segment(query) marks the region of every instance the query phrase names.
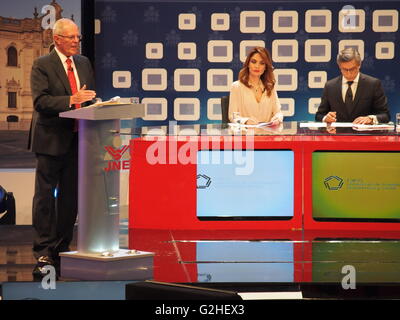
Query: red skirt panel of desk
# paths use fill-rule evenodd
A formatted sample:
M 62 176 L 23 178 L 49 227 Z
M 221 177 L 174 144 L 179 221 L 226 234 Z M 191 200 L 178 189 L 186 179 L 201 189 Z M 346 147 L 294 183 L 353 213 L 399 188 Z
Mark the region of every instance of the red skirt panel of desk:
M 293 216 L 290 220 L 246 221 L 202 221 L 197 218 L 196 209 L 196 203 L 197 151 L 202 149 L 213 150 L 223 150 L 226 144 L 232 142 L 232 137 L 194 137 L 159 137 L 139 138 L 131 141 L 131 161 L 129 203 L 129 228 L 171 229 L 194 230 L 225 230 L 239 229 L 243 230 L 256 229 L 271 230 L 278 229 L 293 230 L 302 228 L 302 157 L 301 144 L 295 142 L 293 137 L 287 136 L 263 137 L 259 136 L 253 137 L 254 149 L 267 150 L 292 150 L 294 154 L 294 211 Z M 247 149 L 246 137 L 234 137 L 233 149 Z M 155 143 L 158 143 L 158 164 L 147 156 L 150 152 L 154 156 Z M 182 157 L 185 161 L 179 161 Z
M 313 218 L 312 177 L 312 154 L 316 151 L 358 151 L 362 152 L 367 151 L 378 152 L 391 151 L 400 152 L 400 146 L 399 137 L 395 136 L 314 136 L 301 137 L 303 146 L 304 160 L 304 207 L 303 226 L 305 230 L 353 230 L 366 231 L 370 230 L 381 231 L 393 231 L 400 230 L 400 222 L 351 222 L 317 221 Z M 399 203 L 399 212 L 400 210 L 400 201 Z

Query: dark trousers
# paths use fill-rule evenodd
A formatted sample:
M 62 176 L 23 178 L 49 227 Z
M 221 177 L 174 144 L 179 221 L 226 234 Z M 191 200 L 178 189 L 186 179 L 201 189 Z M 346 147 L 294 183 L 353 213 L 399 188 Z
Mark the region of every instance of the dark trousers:
M 34 230 L 33 252 L 35 257 L 45 256 L 49 256 L 57 260 L 59 252 L 69 251 L 69 246 L 73 236 L 73 230 L 77 215 L 78 175 L 78 140 L 76 135 L 70 149 L 65 155 L 57 156 L 53 156 L 42 154 L 36 154 L 37 162 L 35 182 L 35 192 L 33 200 L 33 214 L 32 219 Z M 57 187 L 57 194 L 55 198 L 55 190 Z

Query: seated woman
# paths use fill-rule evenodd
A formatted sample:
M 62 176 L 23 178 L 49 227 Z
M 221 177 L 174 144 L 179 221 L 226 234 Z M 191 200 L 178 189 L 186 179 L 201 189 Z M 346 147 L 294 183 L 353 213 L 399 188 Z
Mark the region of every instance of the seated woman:
M 273 73 L 272 61 L 269 53 L 265 48 L 259 47 L 255 47 L 250 51 L 242 68 L 239 73 L 239 80 L 232 83 L 229 102 L 229 118 L 230 122 L 252 125 L 262 122 L 273 122 L 273 124 L 278 124 L 283 121 L 283 115 L 281 112 L 281 107 L 275 88 L 275 79 Z

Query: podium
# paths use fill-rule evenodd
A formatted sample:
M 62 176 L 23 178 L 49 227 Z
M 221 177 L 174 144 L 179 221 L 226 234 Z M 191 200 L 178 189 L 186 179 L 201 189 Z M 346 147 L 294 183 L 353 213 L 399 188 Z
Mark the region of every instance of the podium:
M 112 146 L 114 137 L 120 133 L 120 120 L 126 118 L 132 119 L 144 116 L 144 104 L 109 103 L 101 106 L 95 105 L 60 113 L 60 117 L 77 119 L 79 128 L 78 179 L 78 238 L 77 251 L 60 253 L 61 261 L 61 277 L 83 280 L 140 280 L 152 278 L 153 270 L 153 253 L 134 250 L 124 250 L 119 248 L 119 171 L 105 171 L 105 146 Z

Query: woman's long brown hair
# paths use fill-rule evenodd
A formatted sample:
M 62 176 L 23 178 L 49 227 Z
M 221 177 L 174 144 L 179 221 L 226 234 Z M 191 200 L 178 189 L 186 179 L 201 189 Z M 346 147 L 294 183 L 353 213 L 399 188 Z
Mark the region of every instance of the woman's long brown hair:
M 265 48 L 261 47 L 254 47 L 249 53 L 243 66 L 239 73 L 239 81 L 241 82 L 246 86 L 250 88 L 249 81 L 249 67 L 250 60 L 255 53 L 259 53 L 266 66 L 264 73 L 262 74 L 260 78 L 263 84 L 267 91 L 267 96 L 270 96 L 275 84 L 275 80 L 273 72 L 272 60 L 270 54 Z

